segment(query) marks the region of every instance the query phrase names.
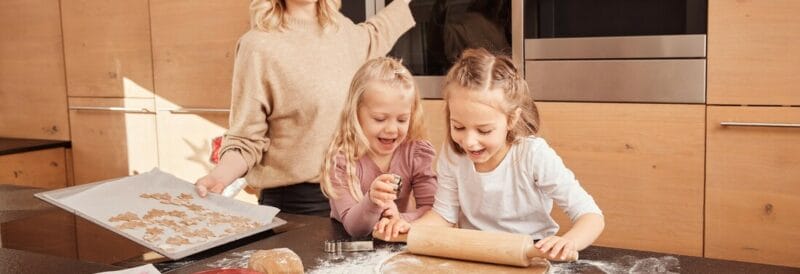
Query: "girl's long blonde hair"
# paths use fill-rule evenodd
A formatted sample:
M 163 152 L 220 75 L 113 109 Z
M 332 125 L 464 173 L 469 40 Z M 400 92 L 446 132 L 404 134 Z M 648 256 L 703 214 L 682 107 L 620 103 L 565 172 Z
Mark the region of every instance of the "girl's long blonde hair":
M 405 68 L 399 60 L 388 57 L 380 57 L 368 61 L 355 73 L 349 92 L 338 126 L 331 143 L 326 153 L 321 172 L 321 186 L 323 194 L 330 198 L 337 199 L 337 194 L 333 187 L 332 176 L 336 176 L 337 181 L 347 186 L 351 196 L 359 202 L 363 197 L 356 169 L 357 161 L 370 150 L 369 142 L 362 129 L 358 117 L 358 110 L 363 100 L 363 94 L 367 91 L 366 87 L 371 83 L 381 83 L 400 91 L 413 90 L 414 95 L 408 132 L 405 142 L 414 141 L 424 139 L 425 129 L 423 124 L 422 111 L 419 93 L 410 72 Z M 339 178 L 335 171 L 338 166 L 343 166 L 346 171 L 346 178 Z
M 250 11 L 251 27 L 263 31 L 281 31 L 285 30 L 287 25 L 286 4 L 286 0 L 251 0 L 250 7 Z M 341 6 L 341 0 L 319 0 L 317 3 L 318 24 L 324 28 L 330 26 L 335 26 L 337 22 L 336 16 Z
M 451 88 L 455 85 L 459 86 L 470 92 L 487 93 L 497 91 L 502 92 L 504 100 L 500 102 L 490 102 L 489 104 L 504 113 L 509 121 L 513 121 L 518 111 L 520 114 L 519 119 L 509 131 L 506 137 L 508 143 L 516 142 L 521 137 L 534 135 L 540 130 L 540 123 L 538 110 L 528 88 L 527 82 L 522 78 L 521 73 L 508 56 L 500 55 L 495 55 L 482 48 L 465 50 L 447 74 L 443 86 L 446 115 L 446 122 L 450 146 L 457 154 L 465 154 L 464 150 L 453 140 L 450 134 L 451 123 L 450 125 L 449 99 L 453 96 L 464 96 L 460 94 L 455 94 Z

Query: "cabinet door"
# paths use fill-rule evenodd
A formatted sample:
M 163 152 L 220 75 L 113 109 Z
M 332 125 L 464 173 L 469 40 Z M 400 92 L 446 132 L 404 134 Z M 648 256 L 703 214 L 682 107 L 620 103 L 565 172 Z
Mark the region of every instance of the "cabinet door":
M 69 98 L 70 118 L 72 129 L 72 148 L 75 184 L 82 184 L 132 175 L 148 171 L 158 166 L 158 154 L 156 136 L 156 127 L 154 103 L 152 99 L 111 99 L 89 98 Z M 105 263 L 111 263 L 132 258 L 144 253 L 145 249 L 137 244 L 94 224 L 79 218 L 76 224 L 78 256 L 82 260 Z
M 548 103 L 538 102 L 542 123 L 542 135 L 563 159 L 567 167 L 573 171 L 581 184 L 595 200 L 605 215 L 606 226 L 596 245 L 698 256 L 702 255 L 704 147 L 704 128 L 705 106 L 699 105 L 575 103 Z M 567 231 L 571 226 L 568 218 L 558 209 L 554 209 L 557 220 L 562 226 L 560 233 Z
M 107 1 L 103 0 L 61 0 L 64 49 L 64 56 L 66 63 L 66 76 L 69 96 L 104 97 L 153 97 L 152 62 L 148 0 Z
M 67 181 L 65 148 L 53 148 L 49 149 L 33 151 L 21 153 L 9 154 L 0 156 L 0 182 L 17 185 L 29 186 L 38 188 L 53 189 L 62 188 L 67 186 Z
M 227 128 L 220 125 L 227 125 L 229 113 L 227 109 L 179 108 L 175 107 L 159 110 L 157 117 L 158 127 L 159 161 L 160 169 L 186 181 L 192 182 L 209 173 L 214 166 L 210 161 L 211 149 L 211 142 L 214 137 L 222 136 Z M 255 190 L 247 188 L 236 196 L 237 199 L 254 204 L 258 204 Z M 166 105 L 166 102 L 159 105 Z
M 423 100 L 422 104 L 424 112 L 424 122 L 427 129 L 427 138 L 438 152 L 440 152 L 443 145 L 446 145 L 445 142 L 449 137 L 446 121 L 445 105 L 443 100 Z
M 69 128 L 67 114 L 66 87 L 64 76 L 63 47 L 62 49 L 59 1 L 55 0 L 2 0 L 0 4 L 0 54 L 0 136 L 8 137 L 65 140 L 69 140 Z
M 231 83 L 236 44 L 239 37 L 249 29 L 249 1 L 187 0 L 150 0 L 152 20 L 154 73 L 155 85 L 159 97 L 184 107 L 199 107 L 230 108 Z M 219 126 L 228 126 L 225 122 Z
M 76 184 L 82 184 L 132 175 L 148 171 L 158 166 L 158 154 L 156 136 L 156 128 L 154 103 L 152 99 L 112 99 L 90 98 L 69 98 L 70 120 L 72 127 L 72 149 Z
M 708 114 L 707 179 L 705 254 L 707 257 L 800 267 L 800 179 L 800 145 L 800 108 L 776 107 L 709 107 Z M 791 124 L 799 126 L 788 127 L 721 126 L 722 122 Z
M 800 7 L 800 1 L 790 0 L 749 1 L 717 0 L 708 2 L 708 104 L 764 105 L 800 105 L 800 91 L 796 84 L 797 73 L 800 69 L 800 18 L 796 15 Z

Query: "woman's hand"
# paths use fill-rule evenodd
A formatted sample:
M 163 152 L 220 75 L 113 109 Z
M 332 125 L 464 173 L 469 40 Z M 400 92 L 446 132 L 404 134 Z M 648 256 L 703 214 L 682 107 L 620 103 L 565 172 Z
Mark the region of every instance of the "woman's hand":
M 577 249 L 575 241 L 568 238 L 556 236 L 551 236 L 536 242 L 535 247 L 537 248 L 545 255 L 551 260 L 563 261 L 569 258 L 577 258 L 578 249 Z
M 247 172 L 247 166 L 245 161 L 239 152 L 233 153 L 228 152 L 222 155 L 220 161 L 209 174 L 197 180 L 195 184 L 195 191 L 202 197 L 206 197 L 209 192 L 220 193 L 235 180 L 243 175 Z
M 383 209 L 388 209 L 397 197 L 397 190 L 396 179 L 395 175 L 391 174 L 382 174 L 375 179 L 370 186 L 369 197 L 372 202 L 378 206 Z

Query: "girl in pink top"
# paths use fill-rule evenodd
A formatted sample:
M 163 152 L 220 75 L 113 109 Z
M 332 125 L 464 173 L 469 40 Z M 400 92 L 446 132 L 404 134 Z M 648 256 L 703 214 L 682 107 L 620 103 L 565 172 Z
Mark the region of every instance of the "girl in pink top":
M 321 174 L 321 185 L 323 193 L 330 199 L 331 217 L 343 223 L 346 230 L 351 236 L 361 236 L 369 234 L 382 216 L 390 220 L 389 228 L 398 230 L 407 227 L 409 222 L 415 220 L 432 207 L 436 190 L 436 176 L 432 168 L 435 152 L 431 144 L 423 138 L 424 130 L 420 97 L 411 74 L 398 60 L 384 57 L 368 61 L 356 73 L 351 84 L 349 94 L 337 130 L 326 154 Z M 416 206 L 412 206 L 412 191 Z

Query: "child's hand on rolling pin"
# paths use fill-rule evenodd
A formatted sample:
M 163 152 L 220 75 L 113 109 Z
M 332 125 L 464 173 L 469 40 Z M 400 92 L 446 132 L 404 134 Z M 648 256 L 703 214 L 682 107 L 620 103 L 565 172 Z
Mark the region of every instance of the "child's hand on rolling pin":
M 375 179 L 370 186 L 369 197 L 371 201 L 380 207 L 384 209 L 388 208 L 392 204 L 397 197 L 397 191 L 396 176 L 392 174 L 382 174 Z
M 378 234 L 382 234 L 382 239 L 386 240 L 398 237 L 399 233 L 407 233 L 411 227 L 410 223 L 403 219 L 401 215 L 397 215 L 392 217 L 383 217 L 375 224 L 374 229 Z
M 556 236 L 551 236 L 536 242 L 535 247 L 537 248 L 544 254 L 549 258 L 547 259 L 562 261 L 569 257 L 576 258 L 578 253 L 575 242 L 572 240 L 567 238 Z

